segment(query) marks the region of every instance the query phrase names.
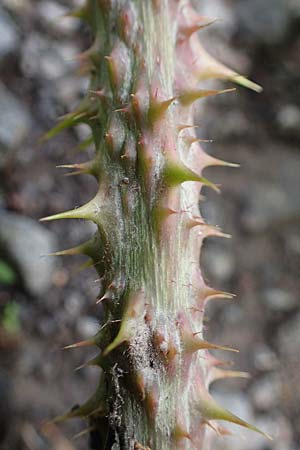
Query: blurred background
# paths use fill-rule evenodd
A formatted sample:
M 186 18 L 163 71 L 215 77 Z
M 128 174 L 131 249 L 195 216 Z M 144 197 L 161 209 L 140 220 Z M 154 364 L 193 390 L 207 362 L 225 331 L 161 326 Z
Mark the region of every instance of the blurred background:
M 205 174 L 222 186 L 222 196 L 206 191 L 207 202 L 202 203 L 202 212 L 209 222 L 220 226 L 233 236 L 232 240 L 212 239 L 204 244 L 202 267 L 206 278 L 214 287 L 237 293 L 237 299 L 231 302 L 220 302 L 211 306 L 207 318 L 207 338 L 239 348 L 240 352 L 235 358 L 235 368 L 251 372 L 250 380 L 216 382 L 213 389 L 220 402 L 242 417 L 273 435 L 275 441 L 269 442 L 258 435 L 234 429 L 238 437 L 218 438 L 214 448 L 225 450 L 299 450 L 300 430 L 300 179 L 300 0 L 201 0 L 193 2 L 204 15 L 221 18 L 219 22 L 202 33 L 204 45 L 222 61 L 264 86 L 264 92 L 259 95 L 240 88 L 237 93 L 208 100 L 199 117 L 199 137 L 215 141 L 205 149 L 223 159 L 240 163 L 241 169 L 212 169 Z M 75 56 L 88 46 L 90 37 L 87 29 L 77 21 L 62 16 L 81 1 L 55 0 L 0 0 L 0 353 L 0 450 L 83 450 L 88 448 L 87 435 L 71 441 L 71 436 L 86 428 L 83 422 L 75 421 L 58 428 L 51 427 L 46 430 L 40 425 L 46 420 L 85 400 L 94 389 L 99 373 L 94 369 L 73 372 L 94 351 L 60 350 L 64 345 L 92 336 L 99 327 L 99 310 L 94 306 L 98 288 L 93 270 L 79 271 L 81 259 L 45 257 L 48 253 L 80 243 L 92 234 L 92 226 L 80 221 L 65 221 L 43 225 L 37 221 L 41 217 L 82 204 L 95 193 L 95 183 L 86 176 L 65 178 L 56 165 L 83 160 L 77 145 L 87 137 L 88 132 L 83 126 L 67 132 L 41 146 L 37 145 L 38 138 L 54 124 L 57 117 L 71 110 L 88 87 L 87 79 L 76 74 Z

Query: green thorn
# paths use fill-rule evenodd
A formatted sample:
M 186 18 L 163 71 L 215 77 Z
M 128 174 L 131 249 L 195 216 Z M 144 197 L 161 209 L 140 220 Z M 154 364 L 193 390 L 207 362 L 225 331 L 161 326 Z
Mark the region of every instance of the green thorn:
M 123 343 L 128 341 L 133 335 L 133 331 L 134 329 L 131 325 L 132 320 L 128 319 L 126 319 L 122 321 L 122 323 L 119 332 L 115 338 L 106 348 L 103 353 L 103 356 L 106 356 L 118 347 Z
M 89 360 L 83 364 L 77 367 L 75 370 L 76 371 L 80 370 L 87 367 L 93 366 L 97 366 L 103 368 L 104 362 L 103 356 L 105 355 L 99 354 L 101 355 L 97 355 L 96 357 Z
M 56 168 L 74 169 L 74 171 L 66 174 L 64 175 L 68 176 L 84 174 L 88 174 L 97 177 L 97 175 L 100 171 L 99 162 L 93 159 L 84 163 L 66 164 L 56 166 Z
M 187 91 L 179 95 L 178 98 L 182 105 L 184 106 L 188 106 L 198 99 L 204 98 L 209 96 L 213 96 L 217 95 L 236 91 L 235 87 L 230 89 L 218 90 L 195 90 Z
M 263 90 L 262 86 L 259 85 L 253 82 L 247 78 L 241 75 L 238 75 L 237 73 L 237 75 L 230 77 L 230 80 L 244 87 L 254 91 L 258 93 L 261 93 Z
M 148 119 L 151 124 L 153 124 L 158 120 L 164 115 L 171 104 L 176 98 L 177 97 L 173 97 L 173 98 L 161 102 L 157 101 L 156 100 L 151 102 L 148 113 Z
M 213 420 L 218 420 L 230 422 L 251 430 L 256 432 L 262 435 L 271 440 L 273 439 L 267 434 L 263 432 L 256 427 L 239 418 L 239 417 L 233 414 L 229 411 L 220 407 L 217 403 L 207 392 L 203 392 L 198 403 L 197 408 L 201 413 L 203 417 L 206 421 Z
M 98 387 L 96 391 L 87 401 L 87 402 L 80 406 L 74 408 L 66 414 L 59 416 L 53 419 L 50 423 L 58 423 L 72 418 L 85 417 L 89 417 L 95 415 L 104 416 L 106 413 L 106 408 L 104 400 L 105 396 L 105 386 L 103 382 L 101 377 Z
M 122 344 L 122 343 L 127 342 L 135 335 L 136 331 L 137 320 L 144 314 L 145 310 L 145 300 L 142 291 L 138 291 L 128 299 L 128 304 L 124 314 L 121 322 L 121 326 L 117 335 L 114 340 L 110 343 L 104 351 L 102 356 L 105 356 Z
M 45 256 L 70 256 L 84 254 L 86 253 L 84 251 L 86 243 L 79 245 L 78 246 L 63 250 L 51 253 Z
M 84 121 L 83 118 L 86 117 L 86 112 L 82 112 L 80 113 L 72 113 L 68 115 L 61 121 L 55 126 L 47 132 L 39 139 L 39 143 L 42 143 L 54 137 L 64 130 L 72 127 L 75 126 Z
M 94 141 L 93 140 L 93 136 L 90 136 L 84 140 L 73 149 L 74 152 L 77 153 L 81 152 L 85 150 L 91 145 L 92 145 Z
M 42 221 L 48 221 L 66 219 L 82 219 L 94 221 L 96 224 L 99 215 L 100 209 L 99 205 L 97 201 L 97 196 L 86 204 L 73 210 L 63 212 L 50 216 L 45 217 L 39 220 Z
M 164 171 L 164 180 L 167 186 L 175 186 L 187 181 L 199 182 L 205 185 L 210 187 L 214 190 L 219 193 L 219 189 L 216 185 L 205 178 L 197 174 L 187 167 L 182 164 L 171 162 L 167 162 Z

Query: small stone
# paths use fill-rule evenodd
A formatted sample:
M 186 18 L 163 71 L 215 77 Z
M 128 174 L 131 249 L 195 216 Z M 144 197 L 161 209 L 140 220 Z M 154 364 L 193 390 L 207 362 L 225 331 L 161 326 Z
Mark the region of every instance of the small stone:
M 32 7 L 33 7 L 31 0 L 2 0 L 2 4 L 13 13 L 19 15 L 17 14 L 21 14 L 24 15 L 30 11 L 32 11 Z
M 291 293 L 287 291 L 280 289 L 273 288 L 265 291 L 262 296 L 264 302 L 269 309 L 275 312 L 287 312 L 293 309 L 297 306 L 298 302 L 295 296 Z
M 87 92 L 88 88 L 89 82 L 87 78 L 75 76 L 76 75 L 71 75 L 61 78 L 56 84 L 56 98 L 65 106 L 69 109 L 71 109 L 82 93 Z
M 234 392 L 230 393 L 221 387 L 211 389 L 213 392 L 212 394 L 214 399 L 223 407 L 229 410 L 240 417 L 247 421 L 253 421 L 253 413 L 251 405 L 246 395 L 241 392 Z M 235 427 L 235 425 L 232 426 Z
M 79 317 L 79 318 L 77 322 L 76 327 L 78 333 L 81 337 L 82 339 L 86 339 L 90 338 L 96 334 L 99 330 L 100 328 L 99 323 L 92 317 L 88 316 Z
M 255 424 L 259 429 L 267 432 L 272 437 L 273 441 L 268 441 L 266 446 L 266 439 L 262 436 L 255 434 L 255 442 L 258 437 L 261 445 L 256 450 L 263 450 L 267 448 L 277 450 L 297 450 L 293 446 L 293 431 L 291 426 L 291 422 L 280 412 L 275 410 L 269 410 L 268 412 L 259 415 L 255 417 Z M 254 450 L 256 446 L 252 447 L 252 439 L 249 441 L 251 442 L 249 450 Z M 243 450 L 248 450 L 243 447 Z
M 281 388 L 282 384 L 280 379 L 279 374 L 268 374 L 263 377 L 257 381 L 251 386 L 250 393 L 254 405 L 258 410 L 263 411 L 267 411 L 277 407 L 280 402 Z
M 243 393 L 235 392 L 230 393 L 226 392 L 220 388 L 213 392 L 213 396 L 217 403 L 223 407 L 249 423 L 254 423 L 254 416 L 252 408 L 248 398 Z M 236 425 L 226 422 L 221 424 L 230 432 L 234 435 L 240 435 L 242 434 L 245 439 L 242 440 L 238 439 L 222 439 L 218 436 L 214 439 L 212 448 L 216 450 L 250 450 L 250 448 L 244 444 L 247 442 L 251 443 L 251 450 L 258 450 L 258 446 L 252 446 L 256 437 L 254 433 L 246 429 L 242 429 Z
M 280 186 L 262 182 L 254 184 L 252 191 L 253 194 L 250 200 L 251 202 L 249 209 L 247 209 L 242 217 L 242 222 L 246 229 L 250 231 L 264 231 L 267 227 L 276 223 L 280 223 L 282 217 L 291 214 L 293 209 L 293 205 L 291 205 L 290 199 L 288 193 L 283 191 Z
M 207 246 L 204 251 L 203 259 L 203 265 L 208 274 L 213 277 L 217 280 L 221 282 L 225 282 L 230 280 L 233 275 L 235 271 L 235 264 L 234 255 L 229 251 L 231 250 L 216 245 L 211 246 Z
M 39 296 L 45 293 L 51 285 L 51 281 L 55 266 L 54 258 L 43 256 L 51 253 L 57 246 L 56 239 L 54 234 L 38 223 L 30 218 L 9 212 L 2 212 L 0 216 L 0 247 L 13 261 L 18 269 L 24 284 L 28 291 L 35 296 Z
M 222 315 L 226 324 L 230 326 L 236 326 L 242 322 L 245 318 L 245 313 L 239 304 L 233 303 L 229 304 L 228 303 L 222 312 Z
M 298 225 L 296 230 L 291 229 L 290 234 L 289 232 L 287 236 L 285 236 L 287 250 L 292 253 L 299 255 L 300 255 L 300 235 L 298 227 Z
M 66 310 L 71 317 L 75 318 L 79 316 L 81 312 L 81 309 L 84 303 L 84 299 L 83 298 L 79 293 L 74 292 L 66 298 L 64 302 L 64 305 Z
M 1 106 L 0 111 L 0 167 L 4 165 L 10 154 L 10 150 L 15 150 L 25 139 L 29 131 L 31 124 L 31 117 L 25 106 L 12 94 L 8 91 L 4 85 L 0 81 L 0 102 Z
M 80 141 L 81 142 L 82 142 L 90 137 L 91 133 L 90 132 L 90 127 L 87 126 L 87 124 L 78 124 L 80 125 L 76 126 L 75 130 L 74 130 L 77 136 Z
M 226 139 L 241 138 L 249 133 L 249 124 L 246 116 L 242 111 L 233 109 L 234 110 L 229 111 L 224 114 L 224 122 L 222 127 L 220 123 L 216 124 L 215 122 L 212 133 L 218 133 L 218 140 Z
M 287 358 L 295 359 L 299 353 L 300 343 L 300 332 L 299 334 L 300 326 L 300 312 L 295 316 L 294 316 L 289 320 L 281 325 L 279 329 L 277 337 L 278 345 L 279 350 L 280 354 Z
M 291 9 L 289 8 L 288 1 L 276 0 L 239 0 L 236 5 L 238 20 L 244 33 L 253 38 L 259 43 L 267 45 L 277 44 L 283 41 L 288 36 L 290 22 L 292 18 Z
M 41 336 L 50 338 L 49 337 L 54 335 L 54 334 L 57 330 L 57 325 L 54 319 L 53 318 L 45 317 L 40 317 L 37 324 L 37 328 L 41 335 Z
M 79 28 L 80 21 L 75 18 L 68 16 L 69 9 L 56 2 L 52 1 L 43 1 L 38 3 L 37 10 L 38 8 L 38 13 L 42 21 L 47 27 L 55 32 L 58 32 L 62 34 L 71 34 Z
M 269 443 L 265 436 L 248 429 L 227 422 L 223 422 L 222 425 L 236 438 L 220 439 L 220 435 L 215 437 L 212 448 L 216 450 L 263 450 L 267 448 L 271 449 L 286 448 L 289 447 L 278 447 Z M 273 420 L 268 420 L 264 416 L 256 417 L 254 413 L 248 397 L 242 393 L 226 393 L 220 390 L 212 395 L 221 406 L 228 410 L 247 422 L 272 435 L 272 431 L 274 431 Z
M 282 130 L 282 131 L 297 134 L 297 136 L 300 136 L 300 108 L 295 105 L 291 104 L 288 105 L 284 106 L 279 110 L 279 111 L 277 115 L 277 121 Z
M 54 80 L 64 76 L 66 72 L 65 64 L 64 63 L 62 59 L 57 53 L 56 51 L 51 49 L 45 53 L 40 62 L 40 67 L 41 73 L 46 79 L 50 80 Z
M 56 80 L 64 76 L 69 72 L 71 72 L 75 63 L 73 59 L 78 52 L 77 47 L 70 44 L 61 43 L 57 45 L 45 39 L 43 36 L 36 32 L 30 34 L 28 38 L 25 42 L 22 51 L 22 60 L 21 65 L 24 75 L 28 77 L 41 77 L 47 80 Z
M 267 346 L 263 344 L 260 344 L 262 345 L 256 347 L 254 353 L 254 364 L 256 368 L 260 371 L 269 371 L 273 370 L 277 368 L 279 363 L 276 354 Z
M 245 194 L 247 197 L 241 219 L 242 224 L 249 232 L 263 232 L 270 228 L 282 230 L 284 226 L 290 223 L 295 223 L 300 216 L 299 176 L 300 170 L 300 158 L 297 152 L 293 152 L 289 147 L 273 144 L 272 149 L 266 148 L 265 158 L 263 158 L 260 165 L 255 167 L 255 172 L 252 176 L 251 188 Z
M 201 14 L 204 16 L 213 18 L 220 19 L 215 27 L 208 27 L 206 31 L 215 35 L 216 33 L 229 41 L 230 37 L 233 33 L 235 29 L 235 20 L 234 11 L 232 7 L 221 0 L 211 0 L 208 2 L 203 2 L 203 5 L 201 5 Z
M 18 371 L 22 376 L 25 382 L 25 378 L 35 372 L 37 368 L 41 365 L 41 362 L 43 358 L 43 348 L 41 347 L 41 343 L 37 340 L 31 339 L 27 339 L 27 345 L 23 349 L 19 356 L 17 361 Z
M 14 23 L 11 19 L 10 16 L 1 9 L 0 10 L 0 61 L 8 54 L 15 51 L 17 49 L 19 40 L 18 36 L 18 32 L 16 27 Z

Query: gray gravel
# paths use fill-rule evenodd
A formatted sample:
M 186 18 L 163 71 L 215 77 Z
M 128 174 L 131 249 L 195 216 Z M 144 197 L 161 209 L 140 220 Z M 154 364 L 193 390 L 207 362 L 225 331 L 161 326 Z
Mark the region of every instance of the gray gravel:
M 261 43 L 268 45 L 273 45 L 281 42 L 285 39 L 288 32 L 292 17 L 292 13 L 290 5 L 288 1 L 276 0 L 239 0 L 237 4 L 237 13 L 240 26 L 244 28 L 244 32 L 248 32 L 252 38 Z
M 15 24 L 7 12 L 5 12 L 0 6 L 0 63 L 8 55 L 17 50 L 19 42 L 19 37 L 17 28 Z
M 26 105 L 19 100 L 7 89 L 5 85 L 0 82 L 0 102 L 1 106 L 0 111 L 0 169 L 11 156 L 12 154 L 24 141 L 29 132 L 31 124 L 31 117 Z
M 48 290 L 51 285 L 52 276 L 55 268 L 55 262 L 53 258 L 44 256 L 54 251 L 57 247 L 56 237 L 53 233 L 35 221 L 27 217 L 12 213 L 6 212 L 0 212 L 0 246 L 9 256 L 13 260 L 19 271 L 23 282 L 30 293 L 35 296 L 42 295 Z
M 234 426 L 232 430 L 238 437 L 216 439 L 214 450 L 299 450 L 300 428 L 299 409 L 300 293 L 300 232 L 299 173 L 300 118 L 299 33 L 300 1 L 296 0 L 208 0 L 199 4 L 203 14 L 220 17 L 220 21 L 202 32 L 203 43 L 217 57 L 264 86 L 264 93 L 258 96 L 239 88 L 236 93 L 207 100 L 204 114 L 199 117 L 199 137 L 215 140 L 206 149 L 220 158 L 242 163 L 240 169 L 214 169 L 204 175 L 222 185 L 222 196 L 205 192 L 208 201 L 201 206 L 210 223 L 219 225 L 234 237 L 231 241 L 213 240 L 204 244 L 202 264 L 205 280 L 212 286 L 237 293 L 237 302 L 215 302 L 208 312 L 207 333 L 213 341 L 238 347 L 240 352 L 235 359 L 237 369 L 250 371 L 252 378 L 248 381 L 218 382 L 216 394 L 221 404 L 274 436 L 272 443 L 261 436 Z M 55 118 L 74 108 L 79 98 L 88 88 L 87 79 L 76 76 L 74 57 L 89 45 L 89 36 L 79 22 L 63 16 L 70 4 L 80 6 L 82 0 L 0 0 L 0 104 L 0 205 L 0 257 L 14 262 L 24 286 L 0 287 L 0 320 L 3 306 L 15 300 L 20 310 L 23 348 L 19 348 L 19 358 L 10 357 L 10 364 L 16 364 L 9 374 L 17 394 L 18 403 L 14 411 L 15 420 L 19 421 L 8 445 L 9 450 L 23 448 L 22 432 L 34 436 L 35 450 L 49 447 L 39 433 L 39 418 L 54 415 L 85 399 L 96 384 L 97 370 L 73 374 L 73 369 L 89 358 L 85 349 L 61 354 L 58 349 L 69 343 L 90 337 L 98 330 L 101 313 L 94 305 L 98 289 L 93 273 L 77 271 L 79 262 L 65 258 L 62 271 L 60 259 L 40 257 L 45 253 L 77 244 L 93 233 L 81 222 L 40 225 L 36 218 L 81 204 L 95 192 L 86 177 L 65 179 L 55 172 L 54 165 L 75 161 L 77 156 L 68 152 L 87 136 L 85 126 L 59 137 L 39 150 L 35 149 L 37 138 L 54 124 Z M 87 450 L 86 438 L 73 444 L 79 450 Z M 70 436 L 84 425 L 78 423 L 64 434 Z

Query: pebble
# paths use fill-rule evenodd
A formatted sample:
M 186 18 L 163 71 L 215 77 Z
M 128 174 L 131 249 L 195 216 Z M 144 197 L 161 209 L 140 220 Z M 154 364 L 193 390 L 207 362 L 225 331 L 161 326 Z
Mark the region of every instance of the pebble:
M 13 13 L 18 15 L 20 14 L 25 15 L 30 13 L 32 9 L 32 4 L 31 0 L 1 0 L 3 5 Z
M 269 288 L 263 292 L 262 298 L 267 307 L 272 311 L 277 312 L 287 312 L 293 310 L 297 306 L 298 302 L 297 298 L 290 292 L 286 291 L 282 289 L 274 288 Z
M 212 448 L 216 450 L 265 450 L 266 448 L 274 450 L 285 450 L 292 449 L 293 439 L 291 426 L 286 418 L 282 413 L 275 411 L 271 408 L 266 413 L 258 415 L 254 414 L 253 408 L 247 395 L 241 392 L 230 393 L 219 389 L 213 395 L 219 404 L 262 431 L 270 435 L 274 439 L 270 441 L 264 436 L 258 433 L 224 421 L 225 428 L 229 430 L 234 436 L 222 438 L 218 436 L 215 437 Z
M 282 106 L 278 113 L 276 118 L 279 125 L 283 132 L 290 133 L 300 138 L 300 108 L 293 104 L 287 104 L 289 105 Z
M 218 391 L 213 392 L 214 399 L 223 407 L 249 423 L 254 423 L 254 416 L 252 408 L 248 398 L 246 395 L 240 392 L 227 392 L 219 388 Z M 256 437 L 253 433 L 248 430 L 227 422 L 223 422 L 222 425 L 230 432 L 234 435 L 235 439 L 230 437 L 221 439 L 218 435 L 214 440 L 212 448 L 216 450 L 250 450 L 250 448 L 244 443 L 251 442 L 251 450 L 258 450 L 257 445 L 253 445 Z M 244 439 L 240 439 L 242 435 Z
M 292 16 L 288 1 L 276 0 L 239 0 L 236 5 L 236 11 L 238 19 L 242 32 L 257 43 L 262 43 L 266 45 L 270 45 L 282 43 L 288 35 L 290 23 Z
M 275 353 L 265 344 L 261 344 L 261 345 L 256 346 L 253 354 L 254 360 L 254 365 L 256 369 L 263 372 L 266 371 L 270 371 L 275 369 L 278 368 L 278 363 L 279 365 L 278 359 Z
M 261 162 L 261 166 L 256 168 L 257 173 L 252 176 L 252 186 L 247 192 L 247 204 L 242 214 L 241 220 L 243 225 L 247 231 L 256 232 L 262 232 L 270 228 L 282 228 L 285 224 L 292 223 L 300 219 L 299 175 L 300 171 L 300 158 L 298 154 L 285 147 L 277 146 L 274 144 L 272 150 L 272 159 L 269 164 L 266 159 Z M 261 167 L 265 168 L 262 174 Z M 283 153 L 286 156 L 282 157 Z
M 281 389 L 282 385 L 280 377 L 278 373 L 266 375 L 259 379 L 251 386 L 250 393 L 251 398 L 255 408 L 261 411 L 268 411 L 273 409 L 277 407 L 280 402 Z
M 95 318 L 90 316 L 83 316 L 78 318 L 76 326 L 77 331 L 79 335 L 82 339 L 86 339 L 90 338 L 96 334 L 99 330 L 100 328 L 99 324 Z
M 44 38 L 44 36 L 37 32 L 33 32 L 28 37 L 23 44 L 21 67 L 23 72 L 26 77 L 36 77 L 43 78 L 47 80 L 56 80 L 61 78 L 68 74 L 68 72 L 72 72 L 72 69 L 75 63 L 74 58 L 78 52 L 77 47 L 71 44 L 65 43 L 61 43 L 58 45 L 51 41 Z
M 13 260 L 20 274 L 24 284 L 28 291 L 34 296 L 39 296 L 45 293 L 49 288 L 51 284 L 52 275 L 55 268 L 55 263 L 54 258 L 44 256 L 54 251 L 57 247 L 56 239 L 55 235 L 37 222 L 27 217 L 9 212 L 1 212 L 0 219 L 0 248 L 7 253 L 9 257 Z
M 0 82 L 0 102 L 1 106 L 0 111 L 0 167 L 2 167 L 11 155 L 12 150 L 16 150 L 18 146 L 22 143 L 28 134 L 31 124 L 31 116 L 25 105 L 19 100 Z
M 232 277 L 235 271 L 235 261 L 233 253 L 227 248 L 225 248 L 220 245 L 207 245 L 203 253 L 203 265 L 204 269 L 208 274 L 219 282 L 224 282 L 229 281 Z
M 74 105 L 78 99 L 78 94 L 86 92 L 88 88 L 88 83 L 87 79 L 73 75 L 68 76 L 61 78 L 63 79 L 58 80 L 56 88 L 57 88 L 57 94 L 56 96 L 62 104 L 71 110 Z
M 39 15 L 43 24 L 49 29 L 57 33 L 57 32 L 65 35 L 69 35 L 73 33 L 77 30 L 80 25 L 80 21 L 78 19 L 68 16 L 70 9 L 69 9 L 58 3 L 53 1 L 43 1 L 38 3 L 37 7 Z
M 14 23 L 11 19 L 9 15 L 0 8 L 0 61 L 8 54 L 17 50 L 19 41 L 18 31 Z
M 300 341 L 300 332 L 299 334 L 300 326 L 300 312 L 294 316 L 286 322 L 281 325 L 278 332 L 277 337 L 278 346 L 280 354 L 287 358 L 295 359 L 299 355 Z
M 74 40 L 69 38 L 78 26 L 78 21 L 61 17 L 68 9 L 58 1 L 44 0 L 37 2 L 30 0 L 2 0 L 7 8 L 17 14 L 27 9 L 27 5 L 35 8 L 35 16 L 43 28 L 42 33 L 38 32 L 38 26 L 29 32 L 21 49 L 22 54 L 21 67 L 25 77 L 33 78 L 38 90 L 42 84 L 43 100 L 48 108 L 49 96 L 53 94 L 53 89 L 43 87 L 52 84 L 47 81 L 55 81 L 55 98 L 68 107 L 75 102 L 78 92 L 87 89 L 72 73 L 73 67 L 69 60 L 78 52 Z M 244 18 L 241 23 L 245 33 L 258 43 L 269 44 L 285 39 L 290 22 L 300 15 L 299 0 L 236 0 L 234 9 L 227 0 L 209 0 L 204 6 L 204 14 L 222 17 L 221 21 L 210 28 L 213 34 L 224 37 L 225 43 L 233 37 L 238 22 L 236 16 Z M 243 213 L 243 222 L 248 230 L 260 231 L 283 221 L 299 216 L 300 207 L 298 202 L 299 165 L 294 164 L 294 152 L 288 153 L 280 149 L 281 154 L 286 154 L 286 160 L 291 158 L 291 168 L 287 167 L 283 182 L 279 181 L 278 172 L 267 182 L 260 173 L 251 185 L 248 216 Z M 58 262 L 51 258 L 40 258 L 40 253 L 47 253 L 57 248 L 53 235 L 38 224 L 21 216 L 14 215 L 14 225 L 1 226 L 3 212 L 0 219 L 0 241 L 4 233 L 7 246 L 6 235 L 16 229 L 16 236 L 10 239 L 12 252 L 28 290 L 32 293 L 45 291 L 54 276 L 53 265 Z M 274 436 L 274 442 L 270 443 L 259 435 L 236 426 L 224 425 L 238 435 L 245 436 L 246 440 L 235 438 L 217 438 L 214 449 L 227 450 L 261 450 L 266 449 L 287 450 L 292 448 L 290 424 L 282 414 L 274 415 L 269 412 L 256 418 L 248 394 L 239 391 L 231 393 L 220 391 L 216 396 L 221 404 Z M 228 111 L 229 100 L 225 100 L 224 114 L 219 112 L 220 119 L 209 127 L 209 136 L 219 140 L 237 138 L 247 139 L 253 132 L 253 126 L 244 112 L 234 104 Z M 100 327 L 95 318 L 87 315 L 82 304 L 82 295 L 75 290 L 63 302 L 62 315 L 76 319 L 76 330 L 83 340 L 96 334 Z M 4 87 L 0 92 L 1 105 L 6 104 L 2 100 L 3 92 L 15 101 L 9 118 L 10 130 L 7 134 L 7 116 L 1 123 L 1 116 L 5 111 L 0 112 L 0 166 L 2 148 L 15 148 L 23 139 L 15 135 L 15 131 L 25 119 L 17 115 L 24 111 L 30 122 L 30 116 L 22 104 Z M 210 250 L 205 248 L 208 253 L 207 270 L 222 283 L 230 281 L 236 269 L 236 263 L 232 254 L 220 244 Z M 277 399 L 272 390 L 277 391 L 279 381 L 273 373 L 268 377 L 262 373 L 249 392 L 256 408 L 262 411 L 275 407 Z M 294 358 L 299 354 L 300 342 L 300 316 L 295 316 L 279 327 L 277 338 L 280 351 L 289 357 L 289 352 Z M 1 48 L 4 56 L 16 50 L 18 43 L 18 29 L 8 15 L 0 13 L 0 61 L 2 57 Z M 299 136 L 300 122 L 298 108 L 292 99 L 291 103 L 283 104 L 275 119 L 282 132 Z M 287 291 L 268 287 L 263 293 L 263 300 L 271 311 L 293 311 L 296 299 Z M 253 355 L 255 368 L 261 372 L 277 370 L 279 362 L 275 353 L 265 344 L 258 344 Z M 232 327 L 244 320 L 243 307 L 232 305 L 226 308 L 226 322 Z M 36 346 L 27 341 L 31 354 L 28 358 L 28 374 L 36 369 L 43 353 L 38 342 Z M 52 336 L 56 323 L 53 319 L 40 318 L 41 336 Z M 86 231 L 81 223 L 72 227 L 71 233 L 80 235 Z M 287 165 L 281 158 L 276 164 L 279 172 Z M 296 234 L 290 245 L 295 250 L 297 241 L 298 253 L 300 246 Z M 38 242 L 39 234 L 44 232 L 45 248 Z M 75 131 L 81 137 L 87 136 L 83 126 Z M 248 73 L 238 61 L 235 66 L 243 73 Z M 9 140 L 9 144 L 3 144 L 1 132 Z M 226 223 L 226 218 L 219 221 L 217 217 L 212 223 Z M 259 325 L 251 324 L 255 333 Z M 26 228 L 20 225 L 28 220 Z M 9 30 L 1 37 L 6 26 Z M 295 11 L 295 16 L 291 16 L 290 10 Z M 228 55 L 221 54 L 225 61 Z M 44 287 L 35 285 L 44 282 Z M 46 186 L 46 192 L 52 187 Z M 78 6 L 83 2 L 77 0 Z M 268 165 L 263 161 L 262 166 Z
M 234 11 L 232 7 L 221 0 L 211 0 L 208 2 L 203 2 L 203 5 L 201 5 L 201 15 L 208 17 L 217 19 L 217 23 L 211 26 L 206 29 L 209 33 L 209 34 L 216 35 L 216 33 L 228 41 L 232 35 L 235 29 L 236 25 Z
M 80 315 L 81 311 L 82 308 L 84 304 L 84 300 L 82 296 L 78 293 L 75 291 L 76 292 L 72 292 L 72 294 L 66 297 L 64 304 L 64 306 L 67 312 L 72 318 L 76 318 Z

